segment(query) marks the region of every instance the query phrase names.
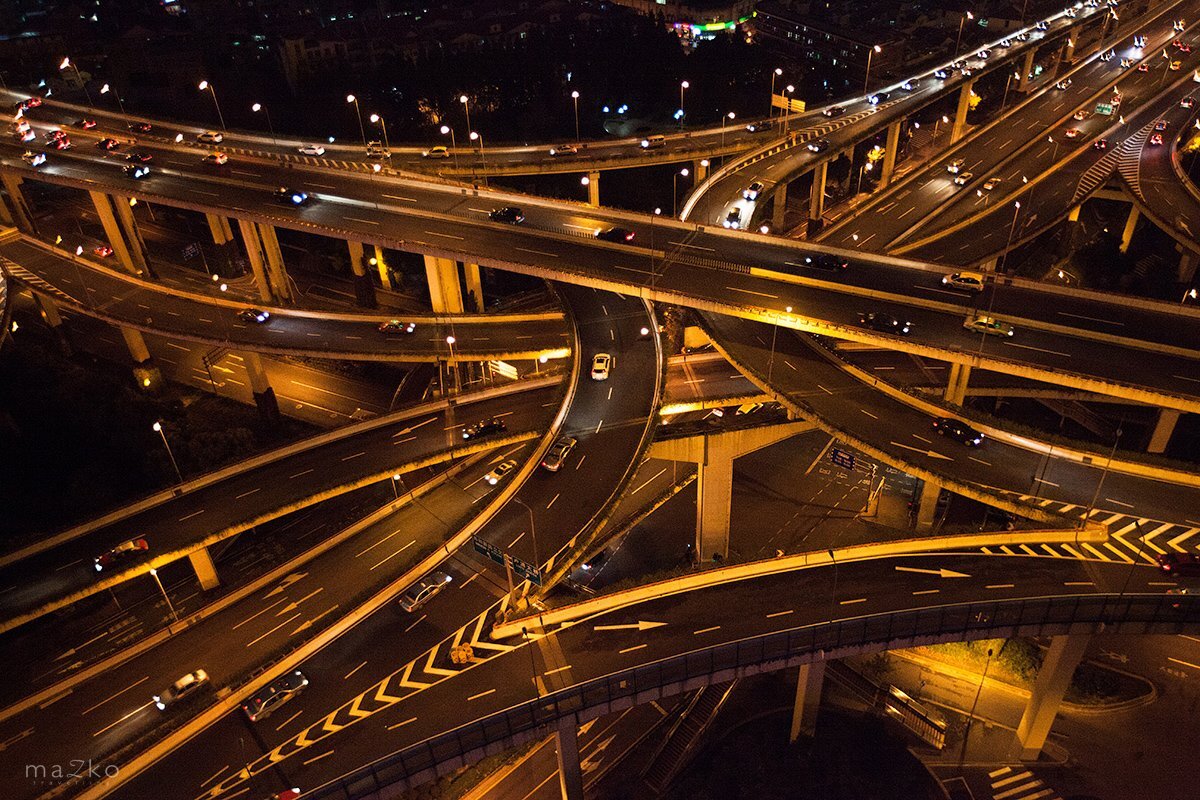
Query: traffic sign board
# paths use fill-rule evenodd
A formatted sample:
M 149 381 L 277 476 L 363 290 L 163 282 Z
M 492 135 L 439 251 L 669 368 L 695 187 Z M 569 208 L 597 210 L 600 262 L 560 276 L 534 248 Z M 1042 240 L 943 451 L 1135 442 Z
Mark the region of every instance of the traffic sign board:
M 830 461 L 836 465 L 852 471 L 855 466 L 855 457 L 853 453 L 839 448 L 831 448 L 830 453 Z

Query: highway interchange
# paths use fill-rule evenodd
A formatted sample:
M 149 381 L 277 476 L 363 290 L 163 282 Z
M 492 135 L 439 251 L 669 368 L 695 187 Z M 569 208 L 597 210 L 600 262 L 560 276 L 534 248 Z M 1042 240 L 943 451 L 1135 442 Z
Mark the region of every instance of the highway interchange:
M 854 257 L 849 270 L 834 276 L 799 265 L 806 247 L 665 220 L 522 198 L 528 222 L 519 229 L 488 222 L 482 216 L 511 196 L 410 181 L 251 160 L 253 182 L 209 171 L 170 143 L 150 147 L 163 168 L 142 184 L 127 182 L 110 164 L 98 182 L 94 163 L 112 160 L 84 146 L 44 167 L 40 179 L 131 194 L 191 209 L 233 212 L 286 227 L 325 232 L 567 280 L 559 287 L 577 343 L 565 408 L 555 420 L 555 384 L 445 408 L 408 410 L 382 424 L 181 495 L 64 544 L 74 556 L 51 550 L 22 561 L 20 571 L 51 575 L 4 597 L 25 609 L 64 591 L 97 591 L 88 556 L 138 530 L 153 538 L 156 552 L 178 554 L 212 534 L 229 535 L 266 516 L 434 459 L 474 455 L 422 505 L 408 507 L 415 549 L 399 559 L 396 519 L 376 525 L 323 556 L 307 580 L 240 601 L 199 626 L 246 617 L 245 645 L 192 628 L 165 645 L 4 722 L 6 729 L 37 731 L 12 740 L 13 763 L 41 748 L 101 755 L 150 733 L 154 712 L 143 699 L 160 675 L 180 673 L 206 658 L 216 686 L 234 682 L 257 665 L 250 647 L 352 601 L 377 575 L 331 586 L 347 569 L 410 568 L 457 524 L 479 526 L 476 536 L 527 562 L 549 565 L 584 532 L 591 532 L 626 486 L 649 440 L 664 393 L 657 340 L 640 332 L 657 324 L 638 295 L 706 310 L 706 325 L 734 363 L 765 389 L 895 463 L 1011 496 L 1028 494 L 1082 508 L 1099 484 L 1101 470 L 995 442 L 967 458 L 927 440 L 929 417 L 850 378 L 787 329 L 768 346 L 762 321 L 916 352 L 962 355 L 1030 378 L 1071 371 L 1090 387 L 1116 385 L 1194 412 L 1199 396 L 1188 383 L 1199 350 L 1192 313 L 1087 293 L 1046 293 L 1031 283 L 1001 281 L 977 297 L 941 287 L 939 271 L 895 260 Z M 796 606 L 791 579 L 767 579 L 645 604 L 604 620 L 619 626 L 645 618 L 671 618 L 664 635 L 598 635 L 590 624 L 529 642 L 487 646 L 485 624 L 505 591 L 503 569 L 460 554 L 449 569 L 456 582 L 398 636 L 395 603 L 355 621 L 336 643 L 303 656 L 305 673 L 323 676 L 277 726 L 249 726 L 235 709 L 122 789 L 120 796 L 140 797 L 154 781 L 169 780 L 195 797 L 267 793 L 298 782 L 311 789 L 348 770 L 447 730 L 443 708 L 467 706 L 475 719 L 623 667 L 613 650 L 634 665 L 689 651 L 702 634 L 704 647 L 846 616 L 923 607 L 932 591 L 945 603 L 969 602 L 1003 590 L 1004 599 L 1095 592 L 1158 593 L 1172 583 L 1131 565 L 1151 560 L 1140 544 L 1125 566 L 1073 560 L 1031 560 L 1015 583 L 1005 559 L 972 554 L 910 557 L 972 576 L 950 589 L 897 580 L 892 561 L 852 563 L 814 573 L 812 596 L 829 596 L 829 608 Z M 378 317 L 306 315 L 261 329 L 238 330 L 228 321 L 240 305 L 162 292 L 19 240 L 4 244 L 4 255 L 26 272 L 13 277 L 54 293 L 89 288 L 79 310 L 192 341 L 223 342 L 266 353 L 316 349 L 352 358 L 441 358 L 442 327 L 418 347 L 377 335 Z M 321 733 L 275 768 L 254 767 L 247 783 L 236 768 L 273 748 L 412 661 L 426 671 L 413 700 L 390 701 L 335 738 L 337 759 Z M 1097 509 L 1132 506 L 1149 519 L 1194 525 L 1194 488 L 1114 473 L 1105 475 Z M 479 477 L 501 459 L 535 457 L 559 428 L 581 441 L 563 473 L 528 475 L 510 503 L 473 516 L 488 494 Z M 505 342 L 455 354 L 462 358 L 536 354 L 565 344 L 562 317 L 542 314 L 535 347 L 507 342 L 512 326 L 455 322 L 456 339 L 465 324 Z M 1024 325 L 1011 343 L 978 340 L 961 329 L 963 314 L 978 307 Z M 327 186 L 311 208 L 260 211 L 267 190 L 281 181 Z M 904 342 L 855 329 L 859 310 L 891 309 L 917 324 Z M 506 414 L 511 440 L 462 448 L 460 426 L 496 414 Z M 445 671 L 448 643 L 466 638 L 494 656 L 466 672 Z M 684 383 L 711 380 L 736 393 L 751 388 L 718 359 L 702 359 L 713 371 L 706 378 L 677 362 Z M 593 352 L 617 353 L 613 382 L 592 382 L 585 372 Z M 638 232 L 633 247 L 595 242 L 589 232 L 616 223 Z M 179 309 L 137 324 L 133 305 Z M 390 205 L 364 201 L 379 185 L 397 192 Z M 379 643 L 400 639 L 403 652 L 380 651 Z M 79 716 L 79 726 L 57 726 L 63 714 Z M 11 143 L 2 150 L 7 165 L 18 165 Z M 769 606 L 762 623 L 744 612 Z M 221 334 L 196 334 L 221 319 Z M 297 342 L 279 347 L 268 331 Z M 713 624 L 684 630 L 696 618 Z

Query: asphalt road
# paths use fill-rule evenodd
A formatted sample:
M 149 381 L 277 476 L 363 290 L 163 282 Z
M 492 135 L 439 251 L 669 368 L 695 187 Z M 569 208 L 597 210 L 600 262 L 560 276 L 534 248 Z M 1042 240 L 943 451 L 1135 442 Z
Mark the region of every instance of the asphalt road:
M 1011 559 L 972 555 L 934 554 L 844 563 L 827 567 L 734 584 L 641 603 L 577 624 L 529 644 L 513 643 L 517 647 L 460 672 L 435 678 L 417 666 L 408 674 L 424 688 L 397 690 L 403 698 L 393 702 L 361 701 L 362 716 L 343 715 L 353 698 L 364 691 L 374 698 L 382 674 L 373 675 L 374 681 L 347 681 L 318 698 L 316 685 L 310 687 L 300 721 L 286 726 L 290 741 L 308 730 L 305 744 L 288 746 L 285 757 L 268 769 L 265 756 L 251 763 L 251 797 L 281 783 L 311 789 L 350 768 L 485 715 L 532 700 L 537 690 L 567 687 L 608 673 L 682 653 L 778 631 L 796 629 L 827 620 L 986 599 L 1105 593 L 1161 593 L 1165 584 L 1152 569 L 1051 559 L 1022 558 L 1019 577 L 1014 577 Z M 203 732 L 185 749 L 168 756 L 115 794 L 119 797 L 136 797 L 167 781 L 180 788 L 180 797 L 228 797 L 248 786 L 235 773 L 253 748 L 238 750 L 237 739 L 246 737 L 245 722 L 230 719 Z M 898 569 L 950 569 L 968 576 L 952 580 Z M 312 728 L 339 707 L 338 729 L 333 733 Z M 647 631 L 636 630 L 638 620 L 667 623 Z M 596 630 L 611 624 L 635 629 Z M 390 667 L 399 670 L 405 663 L 397 658 Z
M 463 443 L 462 427 L 491 416 L 501 416 L 509 427 L 505 437 L 532 436 L 552 419 L 557 387 L 551 386 L 541 390 L 516 392 L 480 401 L 461 401 L 444 410 L 405 414 L 395 420 L 278 458 L 253 469 L 244 470 L 79 535 L 0 569 L 5 620 L 10 620 L 51 600 L 78 593 L 81 597 L 101 590 L 106 582 L 131 578 L 175 558 L 221 530 L 229 534 L 348 489 L 372 475 L 384 473 L 442 454 L 464 454 L 480 447 L 476 442 Z M 150 556 L 116 568 L 114 575 L 97 577 L 92 560 L 119 543 L 135 537 L 148 540 Z

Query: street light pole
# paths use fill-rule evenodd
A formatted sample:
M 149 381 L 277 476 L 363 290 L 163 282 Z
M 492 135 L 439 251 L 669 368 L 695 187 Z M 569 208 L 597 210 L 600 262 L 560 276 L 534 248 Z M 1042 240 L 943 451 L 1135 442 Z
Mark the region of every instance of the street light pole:
M 458 168 L 458 161 L 456 147 L 455 136 L 452 127 L 445 125 L 441 125 L 440 132 L 444 135 L 449 134 L 452 140 L 451 151 L 456 171 Z
M 469 98 L 464 94 L 459 96 L 459 102 L 463 105 L 465 110 L 467 127 L 468 131 L 471 131 L 471 126 L 469 112 Z
M 454 382 L 454 389 L 456 395 L 459 392 L 460 384 L 458 366 L 454 359 L 454 345 L 457 339 L 452 335 L 448 335 L 445 340 L 449 348 L 450 358 L 448 362 L 448 369 L 453 370 Z
M 513 496 L 512 500 L 525 508 L 529 515 L 530 524 L 534 555 L 534 567 L 540 571 L 542 567 L 540 559 L 539 550 L 537 542 L 534 515 L 532 508 L 525 502 L 518 497 Z
M 974 19 L 973 14 L 968 11 L 960 20 L 960 24 L 954 52 L 955 57 L 957 57 L 959 53 L 962 33 L 965 22 L 969 19 Z
M 78 68 L 68 57 L 64 57 L 59 67 L 60 71 L 69 67 L 73 69 L 84 91 L 88 101 L 89 107 L 94 109 L 94 105 L 85 81 L 84 81 Z
M 684 91 L 690 87 L 690 84 L 687 80 L 683 80 L 680 85 L 680 103 L 679 108 L 680 116 L 679 120 L 681 124 L 679 126 L 681 130 L 684 126 L 684 118 L 685 114 L 684 109 Z
M 348 94 L 346 97 L 346 103 L 355 105 L 356 116 L 360 129 L 360 133 L 365 151 L 367 146 L 367 142 L 365 134 L 365 129 L 362 118 L 360 106 L 356 95 L 352 94 Z
M 223 131 L 227 131 L 217 97 L 215 93 L 215 89 L 211 83 L 206 80 L 202 80 L 198 85 L 199 91 L 209 91 L 213 100 L 220 124 Z
M 677 181 L 680 176 L 686 177 L 690 174 L 688 168 L 685 167 L 673 176 L 673 216 L 678 217 L 677 202 Z
M 578 102 L 580 95 L 578 91 L 572 91 L 572 97 L 574 104 L 576 139 L 577 145 L 580 141 L 580 132 L 579 115 Z
M 998 267 L 998 271 L 1002 273 L 1004 271 L 1004 267 L 1014 233 L 1021 205 L 1019 201 L 1014 201 L 1014 212 L 1012 221 L 1010 225 L 1010 229 L 1004 252 L 1002 254 Z
M 117 100 L 122 116 L 125 117 L 128 126 L 130 121 L 126 111 L 124 108 L 122 98 L 116 90 L 111 88 L 109 84 L 105 82 L 100 91 L 102 95 L 111 92 Z
M 157 569 L 152 568 L 149 572 L 154 578 L 167 604 L 174 622 L 178 624 L 179 620 L 178 615 L 164 586 L 158 574 Z
M 373 112 L 368 119 L 375 124 L 379 124 L 382 130 L 384 141 L 384 151 L 390 154 L 390 145 L 387 132 L 386 122 L 381 116 Z
M 786 134 L 790 129 L 790 118 L 792 99 L 791 101 L 791 96 L 795 89 L 794 85 L 788 84 L 786 87 L 787 100 L 784 112 L 784 133 Z
M 1198 298 L 1198 293 L 1196 288 L 1192 288 L 1186 291 L 1185 291 L 1181 299 L 1180 303 L 1181 307 L 1189 298 L 1194 300 Z
M 770 355 L 768 363 L 768 383 L 770 382 L 773 372 L 773 366 L 775 347 L 778 328 L 778 319 L 776 318 L 773 327 L 771 347 Z M 792 311 L 792 306 L 787 306 L 786 311 L 789 315 Z
M 772 71 L 770 93 L 771 96 L 769 108 L 769 115 L 772 119 L 775 116 L 774 111 L 775 104 L 774 103 L 774 87 L 776 78 L 781 76 L 783 72 L 781 68 L 776 68 Z
M 882 48 L 876 44 L 871 47 L 868 51 L 868 57 L 866 66 L 866 70 L 864 82 L 864 96 L 869 92 L 869 76 L 873 54 L 881 52 Z
M 152 427 L 154 431 L 159 433 L 161 437 L 169 457 L 171 463 L 177 476 L 179 484 L 183 485 L 183 478 L 167 439 L 163 427 L 160 422 L 156 421 Z
M 723 148 L 725 141 L 725 127 L 726 119 L 733 121 L 736 117 L 735 112 L 731 111 L 721 117 L 721 145 Z
M 483 136 L 476 131 L 471 131 L 469 135 L 470 140 L 473 141 L 478 140 L 479 144 L 479 149 L 481 168 L 484 173 L 483 178 L 484 185 L 487 186 L 486 165 L 486 160 Z
M 974 718 L 977 706 L 982 689 L 985 682 L 987 673 L 993 654 L 993 650 L 989 648 L 987 652 L 987 657 L 970 713 L 968 717 L 961 747 L 958 768 L 959 774 L 962 774 L 967 748 L 968 740 L 972 722 Z
M 254 103 L 252 106 L 252 111 L 256 113 L 261 110 L 263 111 L 266 117 L 269 131 L 274 145 L 278 147 L 278 142 L 274 131 L 268 108 L 259 103 Z

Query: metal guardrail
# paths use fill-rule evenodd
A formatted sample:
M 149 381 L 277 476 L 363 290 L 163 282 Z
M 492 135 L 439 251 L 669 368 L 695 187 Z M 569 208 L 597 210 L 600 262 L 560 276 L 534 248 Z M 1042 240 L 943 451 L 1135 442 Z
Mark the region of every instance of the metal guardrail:
M 503 710 L 388 755 L 367 766 L 305 794 L 306 800 L 355 800 L 371 795 L 381 798 L 397 797 L 406 789 L 507 747 L 547 733 L 563 718 L 573 718 L 578 722 L 688 689 L 817 660 L 882 649 L 950 641 L 966 641 L 1003 636 L 1051 635 L 1103 631 L 1126 634 L 1175 633 L 1200 628 L 1200 597 L 1176 595 L 1105 595 L 1067 596 L 957 604 L 865 616 L 802 627 L 686 653 L 597 678 Z

